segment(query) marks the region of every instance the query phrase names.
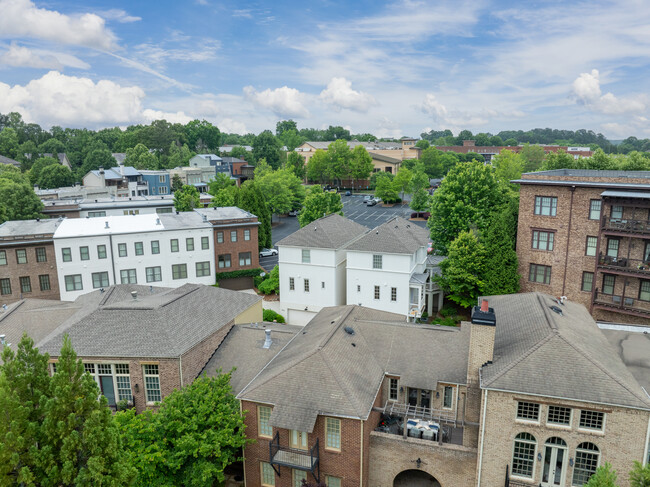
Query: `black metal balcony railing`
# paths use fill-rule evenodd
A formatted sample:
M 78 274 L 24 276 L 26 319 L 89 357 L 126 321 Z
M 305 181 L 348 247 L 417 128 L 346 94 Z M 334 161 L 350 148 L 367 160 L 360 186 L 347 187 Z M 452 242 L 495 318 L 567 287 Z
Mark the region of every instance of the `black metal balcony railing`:
M 531 483 L 528 483 L 511 479 L 509 473 L 509 465 L 506 466 L 506 471 L 504 487 L 537 487 L 537 486 L 541 487 L 541 483 L 538 484 L 531 481 Z
M 284 466 L 292 468 L 311 472 L 315 480 L 319 483 L 320 479 L 319 446 L 319 441 L 318 437 L 315 444 L 311 449 L 305 450 L 280 445 L 279 431 L 269 444 L 269 448 L 270 458 L 269 462 L 276 473 L 280 476 L 280 470 L 275 466 Z
M 644 317 L 650 317 L 650 302 L 631 296 L 601 293 L 597 288 L 596 290 L 593 304 L 603 309 L 611 309 L 611 310 Z
M 606 256 L 601 253 L 599 256 L 598 263 L 599 267 L 608 269 L 614 271 L 624 272 L 644 276 L 650 276 L 650 261 L 638 259 L 632 259 Z
M 605 217 L 603 217 L 603 230 L 634 234 L 634 233 L 641 234 L 650 234 L 650 221 L 645 220 L 616 219 Z

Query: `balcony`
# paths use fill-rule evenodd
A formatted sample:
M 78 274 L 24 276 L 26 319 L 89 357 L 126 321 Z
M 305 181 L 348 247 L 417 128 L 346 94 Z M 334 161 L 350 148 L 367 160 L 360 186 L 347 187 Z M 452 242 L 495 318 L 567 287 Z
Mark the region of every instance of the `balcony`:
M 281 446 L 279 439 L 279 433 L 276 434 L 272 441 L 269 443 L 270 463 L 276 473 L 280 476 L 280 470 L 276 469 L 276 465 L 289 467 L 295 469 L 311 472 L 315 480 L 319 483 L 320 479 L 319 448 L 319 442 L 318 437 L 314 446 L 308 450 L 303 450 L 289 447 Z
M 634 275 L 643 278 L 650 277 L 650 261 L 646 261 L 637 259 L 631 259 L 607 256 L 600 254 L 598 261 L 599 269 L 606 270 L 611 273 L 617 274 Z
M 612 295 L 600 293 L 596 289 L 596 295 L 594 301 L 594 307 L 600 309 L 632 315 L 650 319 L 650 302 L 643 301 L 633 297 L 621 295 Z
M 602 223 L 602 233 L 613 235 L 628 236 L 638 235 L 650 237 L 650 221 L 646 220 L 613 219 L 613 218 L 604 217 Z

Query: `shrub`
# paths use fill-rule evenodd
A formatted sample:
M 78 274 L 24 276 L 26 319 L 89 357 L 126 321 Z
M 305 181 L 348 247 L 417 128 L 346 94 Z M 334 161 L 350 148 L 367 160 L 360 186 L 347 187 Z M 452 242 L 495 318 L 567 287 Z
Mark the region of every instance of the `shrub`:
M 424 320 L 426 320 L 428 317 L 428 312 L 424 311 L 421 315 L 421 319 Z
M 437 318 L 432 321 L 431 324 L 435 324 L 438 325 L 455 327 L 456 325 L 456 320 L 452 317 L 449 317 L 445 318 Z
M 259 291 L 266 295 L 274 293 L 279 293 L 279 267 L 276 265 L 271 272 L 267 274 L 257 287 Z
M 439 314 L 443 317 L 448 317 L 453 316 L 457 313 L 456 308 L 450 305 L 445 305 L 439 312 Z
M 279 323 L 285 323 L 285 320 L 283 316 L 274 311 L 270 309 L 264 309 L 263 312 L 263 320 L 268 322 L 272 322 L 275 321 Z
M 216 281 L 224 279 L 228 279 L 242 277 L 253 277 L 258 276 L 264 271 L 260 268 L 256 268 L 252 269 L 245 269 L 234 271 L 225 272 L 221 272 L 216 274 Z

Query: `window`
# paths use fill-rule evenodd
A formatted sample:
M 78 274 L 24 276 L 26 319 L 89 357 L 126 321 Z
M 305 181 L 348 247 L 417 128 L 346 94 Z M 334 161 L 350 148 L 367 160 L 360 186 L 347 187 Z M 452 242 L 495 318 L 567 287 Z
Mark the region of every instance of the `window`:
M 158 188 L 158 194 L 168 194 L 168 189 L 166 186 L 162 186 Z M 170 208 L 162 208 L 159 210 L 164 210 L 162 211 L 156 212 L 160 213 L 172 213 L 172 209 Z
M 302 249 L 302 263 L 310 263 L 310 250 L 308 249 Z
M 123 213 L 125 215 L 137 215 L 139 214 L 139 210 L 124 210 Z
M 389 399 L 392 400 L 397 400 L 398 398 L 398 379 L 394 378 L 390 378 L 389 381 Z
M 144 255 L 143 242 L 136 242 L 134 243 L 135 255 Z
M 47 262 L 46 250 L 44 247 L 40 247 L 35 249 L 36 257 L 36 261 L 40 263 Z
M 230 254 L 224 254 L 218 256 L 218 267 L 221 268 L 227 268 L 231 267 L 231 258 Z
M 304 279 L 304 292 L 309 292 L 310 290 L 309 279 Z
M 158 282 L 162 280 L 161 273 L 161 268 L 160 266 L 157 266 L 153 267 L 149 267 L 145 269 L 146 273 L 146 282 Z
M 16 252 L 17 263 L 20 264 L 27 264 L 27 253 L 26 249 L 17 249 Z
M 357 292 L 361 292 L 361 286 L 359 285 L 357 285 Z
M 114 364 L 117 388 L 119 400 L 123 400 L 132 401 L 132 395 L 129 372 L 129 364 Z
M 0 294 L 3 295 L 7 295 L 12 294 L 11 287 L 10 279 L 8 278 L 2 278 L 4 279 L 0 279 Z
M 596 254 L 597 241 L 597 237 L 593 236 L 587 236 L 586 243 L 586 248 L 585 255 L 590 256 L 595 256 Z
M 196 277 L 201 277 L 210 276 L 210 263 L 211 262 L 208 261 L 204 262 L 198 262 L 195 264 L 196 268 Z
M 273 434 L 273 429 L 269 422 L 270 416 L 272 411 L 270 407 L 264 406 L 258 406 L 258 435 L 263 437 L 267 437 L 271 438 Z
M 63 262 L 71 262 L 72 260 L 71 248 L 62 248 L 62 258 Z
M 580 428 L 603 431 L 604 422 L 604 413 L 602 412 L 586 410 L 581 411 L 579 426 Z
M 237 232 L 236 230 L 232 230 L 230 233 L 230 236 L 231 242 L 237 242 Z
M 5 250 L 0 250 L 0 265 L 7 265 L 7 261 L 6 252 Z
M 171 252 L 179 252 L 179 243 L 178 239 L 172 239 L 171 238 L 170 243 Z
M 571 426 L 571 408 L 550 405 L 548 411 L 547 423 L 556 425 Z
M 203 237 L 201 237 L 201 246 L 202 250 L 206 250 L 209 249 L 209 237 L 205 236 Z
M 172 277 L 174 280 L 179 279 L 186 279 L 187 277 L 187 265 L 185 264 L 175 264 L 177 265 L 172 265 Z
M 341 423 L 340 419 L 334 418 L 326 418 L 326 443 L 325 448 L 330 449 L 341 450 Z
M 127 255 L 127 247 L 126 243 L 119 243 L 118 246 L 118 253 L 119 257 L 126 257 Z
M 326 475 L 326 486 L 329 487 L 341 487 L 342 485 L 342 479 L 338 477 L 334 477 L 332 476 Z
M 250 231 L 251 230 L 247 229 L 245 230 L 244 231 L 244 240 L 246 241 L 250 241 Z
M 607 274 L 603 276 L 602 294 L 606 294 L 611 295 L 614 293 L 615 283 L 615 276 L 613 275 L 607 275 Z
M 591 292 L 593 288 L 593 283 L 594 273 L 592 272 L 583 272 L 582 277 L 581 291 Z
M 32 291 L 31 285 L 31 281 L 29 276 L 19 277 L 21 292 L 22 293 L 31 293 Z
M 80 252 L 80 258 L 82 261 L 85 260 L 89 260 L 90 258 L 89 251 L 89 247 L 87 246 L 82 246 L 79 248 Z
M 552 251 L 554 244 L 554 232 L 541 231 L 533 230 L 532 248 L 539 250 Z
M 581 486 L 585 485 L 596 471 L 599 461 L 599 450 L 597 446 L 589 442 L 583 442 L 576 447 L 575 461 L 573 473 L 572 484 L 574 486 Z
M 527 478 L 533 478 L 533 473 L 536 445 L 536 441 L 535 437 L 528 433 L 520 433 L 515 437 L 512 464 L 512 475 Z
M 382 259 L 382 255 L 373 255 L 373 269 L 382 269 L 382 263 L 383 265 Z
M 224 241 L 224 239 L 223 232 L 219 231 L 221 232 L 217 232 L 217 243 L 223 243 Z
M 307 482 L 307 473 L 304 471 L 300 470 L 292 469 L 292 487 L 302 487 L 303 484 L 303 480 Z
M 159 175 L 159 183 L 165 183 L 166 181 L 166 175 L 162 174 L 164 175 Z
M 104 217 L 106 216 L 106 212 L 104 211 L 89 211 L 88 213 L 88 217 L 92 218 L 97 217 Z
M 251 265 L 251 252 L 241 252 L 243 253 L 239 253 L 239 265 L 242 266 L 247 266 Z
M 646 301 L 650 301 L 650 281 L 646 280 L 642 280 L 640 284 L 639 295 L 638 299 L 641 300 Z
M 374 298 L 375 300 L 379 300 L 380 298 L 380 286 L 375 285 L 374 288 Z
M 105 259 L 107 258 L 106 245 L 98 245 L 97 247 L 97 251 L 98 259 Z
M 590 220 L 599 220 L 601 212 L 602 202 L 601 200 L 590 200 L 589 217 Z
M 147 364 L 143 366 L 145 386 L 146 400 L 148 403 L 159 402 L 161 401 L 161 396 L 159 374 L 159 370 L 158 365 Z
M 325 289 L 325 283 L 323 280 L 321 283 L 321 288 L 324 289 Z
M 159 254 L 160 252 L 159 240 L 154 240 L 152 241 L 151 242 L 151 253 L 154 254 Z
M 530 264 L 529 281 L 534 282 L 546 284 L 550 284 L 551 276 L 551 266 L 546 266 L 534 264 Z
M 275 472 L 270 464 L 266 462 L 260 462 L 261 476 L 261 485 L 264 487 L 275 487 Z
M 611 209 L 611 218 L 614 219 L 622 219 L 623 217 L 623 207 L 621 206 L 612 206 Z
M 556 216 L 557 208 L 557 197 L 536 196 L 535 201 L 535 205 L 534 214 L 538 215 L 549 216 Z
M 136 269 L 124 269 L 120 271 L 121 284 L 137 284 L 137 278 Z
M 190 237 L 191 238 L 186 238 L 186 250 L 189 251 L 193 251 L 194 249 L 194 239 Z
M 619 246 L 620 242 L 619 239 L 617 239 L 609 238 L 607 244 L 607 256 L 613 258 L 617 258 L 618 256 Z
M 537 422 L 539 419 L 539 404 L 537 403 L 525 402 L 519 401 L 517 408 L 517 419 L 528 420 Z
M 290 277 L 289 280 L 289 290 L 294 291 L 295 289 L 295 281 L 293 277 Z
M 451 386 L 445 386 L 444 389 L 443 404 L 443 408 L 448 409 L 452 409 L 453 399 L 453 387 Z
M 393 287 L 391 289 L 391 301 L 396 302 L 397 300 L 397 288 Z
M 64 277 L 65 283 L 66 291 L 75 291 L 82 290 L 83 288 L 81 275 L 77 274 L 78 275 L 68 275 Z
M 96 273 L 92 273 L 92 277 L 93 287 L 95 289 L 109 286 L 109 279 L 108 272 L 100 272 Z
M 49 275 L 45 274 L 47 275 L 39 275 L 39 282 L 40 290 L 43 291 L 47 291 L 51 290 L 50 279 Z

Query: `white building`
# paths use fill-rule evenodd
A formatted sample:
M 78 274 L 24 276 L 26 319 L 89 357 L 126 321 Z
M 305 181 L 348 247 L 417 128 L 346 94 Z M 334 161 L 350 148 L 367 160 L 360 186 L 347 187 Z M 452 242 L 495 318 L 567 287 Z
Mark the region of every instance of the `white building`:
M 311 223 L 278 242 L 279 259 L 281 311 L 289 323 L 305 325 L 313 316 L 324 307 L 346 304 L 346 256 L 345 245 L 365 234 L 368 228 L 336 214 L 332 214 Z
M 84 218 L 88 217 L 93 218 L 100 217 L 130 215 L 170 213 L 175 212 L 173 195 L 166 195 L 164 196 L 136 196 L 136 197 L 84 199 L 78 203 L 79 209 L 79 217 Z
M 187 283 L 214 285 L 215 279 L 214 244 L 212 225 L 197 212 L 186 212 L 178 214 L 152 214 L 128 216 L 110 216 L 99 218 L 64 219 L 53 236 L 59 284 L 61 291 L 61 300 L 70 301 L 85 293 L 114 284 L 138 284 L 168 287 L 178 287 Z

